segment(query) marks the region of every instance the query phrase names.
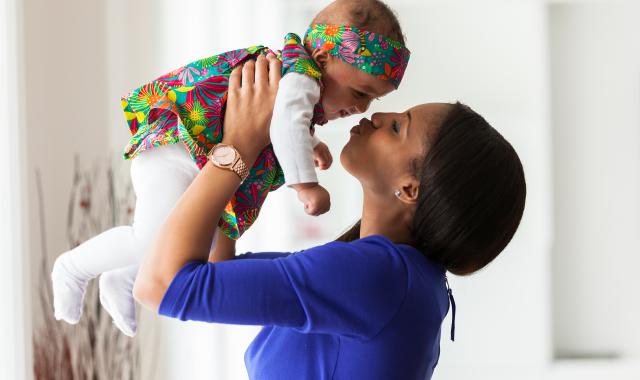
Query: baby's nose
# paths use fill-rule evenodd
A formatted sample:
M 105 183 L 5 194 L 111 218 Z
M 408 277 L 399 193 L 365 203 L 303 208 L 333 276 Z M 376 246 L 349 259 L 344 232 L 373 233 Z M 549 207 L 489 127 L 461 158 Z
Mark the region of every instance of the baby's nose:
M 357 113 L 362 113 L 366 112 L 369 107 L 370 103 L 371 102 L 365 102 L 367 103 L 360 104 L 353 107 L 356 114 Z

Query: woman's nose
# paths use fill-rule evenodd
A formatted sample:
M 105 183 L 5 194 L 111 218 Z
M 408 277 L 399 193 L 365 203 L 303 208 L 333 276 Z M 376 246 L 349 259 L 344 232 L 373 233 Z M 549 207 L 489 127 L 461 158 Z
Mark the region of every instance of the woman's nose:
M 379 125 L 381 121 L 381 117 L 380 113 L 376 112 L 377 113 L 372 114 L 371 119 L 371 123 L 370 121 L 371 126 L 375 129 L 379 128 Z
M 368 119 L 364 117 L 360 120 L 359 125 L 361 127 L 371 127 L 375 128 L 375 127 L 372 122 Z

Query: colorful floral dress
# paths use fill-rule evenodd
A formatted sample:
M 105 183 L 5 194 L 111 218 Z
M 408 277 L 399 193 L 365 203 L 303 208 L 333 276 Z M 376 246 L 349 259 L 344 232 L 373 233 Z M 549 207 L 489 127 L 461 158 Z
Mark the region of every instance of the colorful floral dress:
M 261 54 L 272 52 L 269 48 L 262 46 L 252 46 L 201 59 L 162 76 L 136 89 L 122 99 L 122 106 L 132 137 L 124 152 L 124 159 L 132 159 L 144 150 L 158 146 L 176 143 L 180 141 L 184 143 L 198 167 L 203 168 L 207 161 L 207 154 L 215 144 L 221 142 L 223 135 L 223 122 L 229 75 L 236 66 Z M 284 182 L 284 176 L 270 144 L 260 153 L 247 178 L 240 186 L 227 205 L 218 225 L 225 234 L 233 239 L 237 239 L 253 224 L 268 193 L 280 187 Z M 302 73 L 320 81 L 321 72 L 304 47 L 299 36 L 290 33 L 286 35 L 284 49 L 275 53 L 282 62 L 282 75 L 292 72 Z M 320 102 L 314 108 L 314 116 L 310 126 L 326 123 Z

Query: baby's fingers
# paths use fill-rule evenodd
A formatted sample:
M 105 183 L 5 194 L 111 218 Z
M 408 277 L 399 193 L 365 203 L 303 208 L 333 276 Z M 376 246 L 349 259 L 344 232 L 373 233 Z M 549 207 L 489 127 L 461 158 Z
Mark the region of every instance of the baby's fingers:
M 325 158 L 326 169 L 330 168 L 331 164 L 332 166 L 333 158 L 330 152 L 327 152 L 327 154 Z

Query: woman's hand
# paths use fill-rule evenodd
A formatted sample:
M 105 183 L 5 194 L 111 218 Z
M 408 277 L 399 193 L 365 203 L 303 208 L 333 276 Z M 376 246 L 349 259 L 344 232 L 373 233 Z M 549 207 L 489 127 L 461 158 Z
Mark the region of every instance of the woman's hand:
M 250 60 L 244 63 L 243 67 L 238 67 L 232 71 L 229 80 L 228 96 L 224 121 L 223 143 L 232 145 L 238 150 L 248 166 L 251 166 L 263 148 L 270 143 L 269 128 L 279 81 L 281 77 L 281 63 L 272 53 L 266 56 L 259 55 L 256 61 Z

